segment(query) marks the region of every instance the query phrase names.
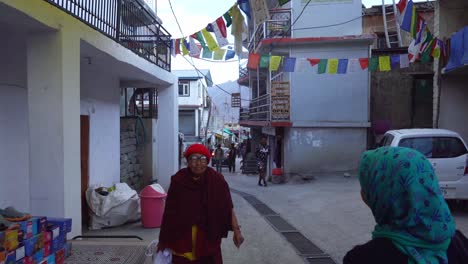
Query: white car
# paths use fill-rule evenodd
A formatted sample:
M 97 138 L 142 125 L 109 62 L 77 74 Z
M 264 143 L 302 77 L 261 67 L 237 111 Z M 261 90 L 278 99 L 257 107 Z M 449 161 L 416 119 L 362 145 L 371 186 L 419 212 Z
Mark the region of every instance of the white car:
M 467 146 L 458 133 L 449 130 L 439 129 L 402 129 L 398 130 L 391 130 L 385 133 L 379 145 L 380 146 L 397 146 L 411 148 L 417 150 L 426 156 L 431 163 L 439 180 L 440 186 L 445 199 L 453 199 L 468 200 L 468 157 Z

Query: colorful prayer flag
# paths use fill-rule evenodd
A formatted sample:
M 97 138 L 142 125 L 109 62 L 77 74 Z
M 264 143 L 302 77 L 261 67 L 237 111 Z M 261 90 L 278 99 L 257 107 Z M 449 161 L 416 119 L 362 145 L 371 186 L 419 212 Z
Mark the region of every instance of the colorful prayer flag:
M 280 6 L 282 6 L 287 3 L 291 1 L 292 0 L 280 0 L 278 1 Z
M 376 71 L 378 69 L 379 65 L 379 58 L 377 57 L 371 57 L 369 61 L 369 70 L 372 71 Z
M 421 43 L 417 44 L 415 39 L 413 39 L 410 44 L 408 48 L 408 54 L 411 63 L 415 62 L 418 59 L 419 55 L 419 54 Z
M 212 25 L 217 42 L 219 47 L 223 47 L 229 44 L 229 43 L 225 37 L 223 35 L 221 31 L 221 30 L 216 22 L 213 22 Z M 224 21 L 223 22 L 224 24 Z
M 184 56 L 188 54 L 189 54 L 189 46 L 188 42 L 184 39 L 181 39 L 182 55 L 184 55 Z
M 194 38 L 199 41 L 203 48 L 204 47 L 206 46 L 206 43 L 204 39 L 203 35 L 201 31 L 198 31 L 198 32 L 193 35 L 195 35 Z
M 431 52 L 431 56 L 435 58 L 440 58 L 441 52 L 441 44 L 442 40 L 436 38 L 435 40 L 435 44 L 434 44 Z
M 311 65 L 312 66 L 314 66 L 320 63 L 320 59 L 308 58 L 307 59 Z
M 240 9 L 246 14 L 248 18 L 251 18 L 251 10 L 249 0 L 237 0 L 237 3 Z
M 204 37 L 210 51 L 213 51 L 219 48 L 218 44 L 216 42 L 212 36 L 206 29 L 202 29 L 202 32 L 201 30 L 203 37 Z
M 397 68 L 398 65 L 399 67 L 400 61 L 400 55 L 398 54 L 396 55 L 391 55 L 390 59 L 391 61 L 391 68 L 393 69 Z
M 304 72 L 305 68 L 306 68 L 307 60 L 304 58 L 299 58 L 296 60 L 296 64 L 297 68 L 296 71 L 299 72 Z
M 194 38 L 190 37 L 189 38 L 190 43 L 189 47 L 190 45 L 190 50 L 189 55 L 193 57 L 199 57 L 201 52 L 201 51 L 197 45 L 196 44 Z
M 205 46 L 206 47 L 203 47 L 202 59 L 203 58 L 208 59 L 212 59 L 213 53 L 209 48 Z
M 369 59 L 367 58 L 360 58 L 359 60 L 360 66 L 362 70 L 367 69 L 369 65 Z
M 295 71 L 296 59 L 297 58 L 292 57 L 288 57 L 283 60 L 283 71 L 286 72 L 293 72 Z
M 227 11 L 223 16 L 226 22 L 226 27 L 229 27 L 232 23 L 232 19 L 231 15 L 229 11 Z
M 235 54 L 236 53 L 232 50 L 227 50 L 225 58 L 225 60 L 228 60 L 234 58 Z
M 354 58 L 353 59 L 349 59 L 348 64 L 348 68 L 349 72 L 358 72 L 356 71 L 361 70 L 361 67 L 358 59 Z
M 269 67 L 270 59 L 270 55 L 266 54 L 268 55 L 261 55 L 259 66 L 261 68 L 267 68 Z
M 217 49 L 219 50 L 215 50 L 213 55 L 213 59 L 216 60 L 222 60 L 226 52 L 226 49 Z
M 261 58 L 260 54 L 252 53 L 250 53 L 248 59 L 248 63 L 247 67 L 250 69 L 254 70 L 258 68 L 260 59 Z
M 241 13 L 237 5 L 234 5 L 229 11 L 232 17 L 232 22 L 231 33 L 234 37 L 234 45 L 235 51 L 238 55 L 243 52 L 242 51 L 243 45 L 242 47 L 243 33 L 247 31 L 247 27 L 245 24 L 245 19 L 243 15 Z
M 326 72 L 328 61 L 328 59 L 320 59 L 320 61 L 318 65 L 318 74 L 324 74 Z
M 406 68 L 410 67 L 409 66 L 409 55 L 407 54 L 401 54 L 400 57 L 400 67 L 401 69 Z
M 328 62 L 328 73 L 331 74 L 336 74 L 338 69 L 338 59 L 329 59 Z
M 227 30 L 226 25 L 224 21 L 223 17 L 218 17 L 220 18 L 216 19 L 215 23 L 216 23 L 220 31 L 222 36 L 225 38 L 227 38 Z
M 391 69 L 390 60 L 390 56 L 379 56 L 378 59 L 379 67 L 380 71 L 390 71 Z
M 259 25 L 263 23 L 265 21 L 270 19 L 270 17 L 269 10 L 267 5 L 266 0 L 249 0 L 250 4 L 253 15 L 254 23 L 255 25 Z
M 282 60 L 282 56 L 272 56 L 270 57 L 269 70 L 272 71 L 276 71 L 278 70 Z
M 346 74 L 348 65 L 348 59 L 339 59 L 338 66 L 338 74 Z
M 400 26 L 402 30 L 409 32 L 411 31 L 411 26 L 413 14 L 413 5 L 414 7 L 412 0 L 400 0 L 400 1 L 397 5 L 397 19 Z

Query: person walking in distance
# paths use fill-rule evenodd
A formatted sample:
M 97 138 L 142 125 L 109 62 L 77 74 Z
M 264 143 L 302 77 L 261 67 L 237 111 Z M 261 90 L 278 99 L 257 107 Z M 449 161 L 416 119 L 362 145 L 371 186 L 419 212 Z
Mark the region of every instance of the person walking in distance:
M 229 172 L 235 172 L 235 166 L 237 154 L 237 150 L 234 143 L 232 143 L 230 149 L 229 148 L 228 164 L 229 168 Z
M 267 144 L 267 138 L 264 136 L 262 136 L 260 144 L 258 145 L 255 153 L 256 155 L 257 163 L 257 167 L 259 175 L 259 180 L 257 185 L 262 186 L 261 182 L 263 181 L 263 186 L 267 186 L 266 180 L 265 179 L 268 157 L 270 153 L 270 149 L 268 145 Z
M 222 148 L 221 149 L 221 144 L 218 144 L 216 149 L 215 152 L 214 158 L 215 158 L 216 167 L 216 171 L 218 172 L 222 172 L 222 163 L 224 156 L 224 152 Z

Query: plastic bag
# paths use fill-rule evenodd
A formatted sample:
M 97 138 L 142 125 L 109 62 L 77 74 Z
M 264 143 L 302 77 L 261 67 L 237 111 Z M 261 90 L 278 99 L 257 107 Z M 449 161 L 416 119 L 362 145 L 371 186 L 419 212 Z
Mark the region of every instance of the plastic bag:
M 156 252 L 157 248 L 158 241 L 157 240 L 153 240 L 147 247 L 145 253 L 146 256 L 153 256 L 153 264 L 171 264 L 172 262 L 172 253 L 169 249 L 165 249 L 162 251 Z

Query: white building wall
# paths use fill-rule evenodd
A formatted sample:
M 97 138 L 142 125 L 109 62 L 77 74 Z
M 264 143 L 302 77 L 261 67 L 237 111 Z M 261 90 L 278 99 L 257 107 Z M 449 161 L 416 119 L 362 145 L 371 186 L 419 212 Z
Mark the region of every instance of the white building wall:
M 192 106 L 197 105 L 201 105 L 202 103 L 201 97 L 201 93 L 199 90 L 198 85 L 198 81 L 189 81 L 190 91 L 190 96 L 179 96 L 178 99 L 179 106 L 188 105 Z
M 89 138 L 90 142 L 89 151 L 89 185 L 102 184 L 105 186 L 111 186 L 112 184 L 120 182 L 120 119 L 119 106 L 120 94 L 119 79 L 111 74 L 101 71 L 86 63 L 82 63 L 81 86 L 81 114 L 90 116 L 90 125 Z
M 1 41 L 0 46 L 0 151 L 0 209 L 11 205 L 20 210 L 30 211 L 29 182 L 29 138 L 28 117 L 26 79 L 26 46 L 23 37 L 10 32 L 0 30 L 1 36 L 8 36 L 8 41 Z
M 295 21 L 302 11 L 304 11 L 300 18 L 294 24 L 292 33 L 294 38 L 313 37 L 326 37 L 333 36 L 356 35 L 362 34 L 362 5 L 361 1 L 351 0 L 319 0 L 311 0 L 304 10 L 307 1 L 303 0 L 291 0 L 293 12 L 292 17 L 292 21 Z M 329 26 L 340 23 L 344 23 L 336 26 Z

